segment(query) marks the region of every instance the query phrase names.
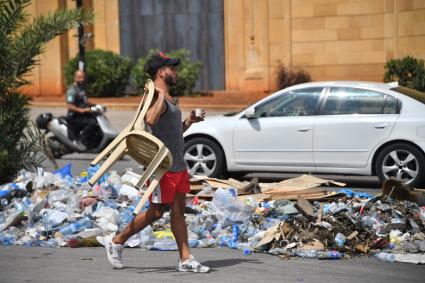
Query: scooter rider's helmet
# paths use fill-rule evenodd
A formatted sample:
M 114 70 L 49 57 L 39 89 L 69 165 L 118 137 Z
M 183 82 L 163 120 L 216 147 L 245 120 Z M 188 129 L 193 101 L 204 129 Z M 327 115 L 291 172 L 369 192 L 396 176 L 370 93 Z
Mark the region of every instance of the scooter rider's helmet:
M 36 124 L 38 128 L 46 130 L 47 128 L 48 123 L 52 120 L 53 117 L 51 113 L 42 113 L 44 114 L 40 114 L 36 119 Z

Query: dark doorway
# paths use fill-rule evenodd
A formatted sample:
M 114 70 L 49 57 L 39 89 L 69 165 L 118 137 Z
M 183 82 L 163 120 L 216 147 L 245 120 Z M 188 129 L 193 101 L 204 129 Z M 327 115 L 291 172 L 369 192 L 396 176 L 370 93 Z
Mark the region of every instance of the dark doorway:
M 196 85 L 196 90 L 224 90 L 224 13 L 223 0 L 120 0 L 120 34 L 121 54 L 129 56 L 135 60 L 142 56 L 146 56 L 149 49 L 159 48 L 165 52 L 182 48 L 190 50 L 192 60 L 197 60 L 203 62 L 203 68 Z

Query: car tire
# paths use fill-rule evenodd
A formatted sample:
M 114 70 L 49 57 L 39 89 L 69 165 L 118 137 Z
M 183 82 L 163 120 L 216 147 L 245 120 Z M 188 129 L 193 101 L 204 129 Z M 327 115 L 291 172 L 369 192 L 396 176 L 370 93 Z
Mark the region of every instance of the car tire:
M 204 175 L 210 177 L 221 177 L 225 170 L 225 159 L 223 151 L 217 143 L 207 138 L 198 137 L 189 140 L 185 143 L 184 152 L 184 159 L 190 175 Z
M 377 175 L 381 182 L 390 179 L 395 179 L 401 181 L 406 184 L 413 187 L 420 186 L 425 183 L 425 157 L 423 153 L 415 147 L 409 144 L 399 143 L 392 144 L 384 148 L 377 157 L 375 167 Z

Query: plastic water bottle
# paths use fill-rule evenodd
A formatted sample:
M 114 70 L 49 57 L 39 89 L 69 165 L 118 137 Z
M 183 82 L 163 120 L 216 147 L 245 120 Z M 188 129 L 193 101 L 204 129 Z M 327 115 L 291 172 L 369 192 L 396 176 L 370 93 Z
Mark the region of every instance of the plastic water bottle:
M 317 253 L 320 260 L 321 259 L 328 259 L 333 260 L 340 259 L 344 257 L 344 253 L 341 253 L 337 251 L 322 251 Z
M 318 256 L 318 254 L 317 250 L 298 250 L 294 253 L 299 257 L 308 258 L 317 258 Z
M 382 261 L 394 262 L 395 260 L 395 255 L 390 253 L 383 252 L 379 252 L 381 253 L 375 254 L 375 258 L 376 258 Z
M 91 178 L 99 169 L 100 167 L 98 163 L 97 165 L 93 166 L 89 166 L 87 169 L 87 180 Z M 108 173 L 104 173 L 99 179 L 97 183 L 99 184 L 107 181 L 109 174 Z
M 53 227 L 53 225 L 48 213 L 46 212 L 44 213 L 43 213 L 42 217 L 42 221 L 44 228 L 44 229 L 46 232 L 47 233 L 52 231 Z
M 10 246 L 14 245 L 16 238 L 13 234 L 7 233 L 5 233 L 0 235 L 0 244 L 4 246 Z
M 152 227 L 151 225 L 147 225 L 143 230 L 139 232 L 140 241 L 140 245 L 139 246 L 143 248 L 144 247 L 147 245 L 153 244 L 154 240 L 154 236 Z
M 81 230 L 89 228 L 93 228 L 93 224 L 92 223 L 88 217 L 84 217 L 84 218 L 70 224 L 63 226 L 59 231 L 63 236 L 73 234 L 80 231 Z
M 50 239 L 47 241 L 42 241 L 40 244 L 41 247 L 56 248 L 59 246 L 57 241 L 54 239 Z
M 209 216 L 203 223 L 196 228 L 195 227 L 196 232 L 200 237 L 204 238 L 206 237 L 208 233 L 211 229 L 214 223 L 214 222 Z
M 336 245 L 340 248 L 344 247 L 346 237 L 345 239 L 345 236 L 341 233 L 337 233 L 334 240 L 335 240 Z
M 190 248 L 195 248 L 199 246 L 199 241 L 195 239 L 189 239 L 188 242 Z
M 0 198 L 6 198 L 8 197 L 12 190 L 11 189 L 7 189 L 5 190 L 0 190 Z
M 237 244 L 237 248 L 242 251 L 243 254 L 246 255 L 250 255 L 253 251 L 253 245 L 249 242 L 245 243 L 241 243 Z
M 233 249 L 236 249 L 237 247 L 236 243 L 232 240 L 233 239 L 227 236 L 221 236 L 219 239 L 219 243 L 221 247 L 226 246 Z
M 208 237 L 204 239 L 198 240 L 198 246 L 201 248 L 210 247 L 215 246 L 216 242 L 214 238 L 210 236 L 211 237 Z
M 130 223 L 134 218 L 133 212 L 135 208 L 132 204 L 132 206 L 130 206 L 123 211 L 120 216 L 121 224 L 121 228 Z
M 6 207 L 9 203 L 8 199 L 4 198 L 1 198 L 0 203 L 0 207 L 4 208 L 5 207 Z
M 118 206 L 116 202 L 112 199 L 105 199 L 104 201 L 105 205 L 109 207 L 114 209 L 118 209 Z
M 156 239 L 151 249 L 163 251 L 176 250 L 178 249 L 176 242 L 174 240 L 166 239 Z
M 232 241 L 236 243 L 238 241 L 239 235 L 239 226 L 237 224 L 233 224 L 232 227 Z
M 211 231 L 212 236 L 216 238 L 221 234 L 223 230 L 222 225 L 222 221 L 220 221 L 215 225 L 214 230 Z
M 258 229 L 252 226 L 248 226 L 248 227 L 245 232 L 245 236 L 246 238 L 250 238 L 256 235 L 259 231 Z

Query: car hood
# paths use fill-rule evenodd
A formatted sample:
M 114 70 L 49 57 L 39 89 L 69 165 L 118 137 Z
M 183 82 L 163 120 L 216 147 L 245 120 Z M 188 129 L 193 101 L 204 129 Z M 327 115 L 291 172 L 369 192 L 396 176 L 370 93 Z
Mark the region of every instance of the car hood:
M 191 125 L 188 130 L 184 132 L 184 137 L 195 134 L 207 134 L 212 136 L 216 136 L 220 133 L 228 132 L 226 130 L 232 129 L 234 122 L 237 118 L 236 116 L 228 116 L 221 115 L 217 116 L 206 117 L 204 121 L 197 123 Z

